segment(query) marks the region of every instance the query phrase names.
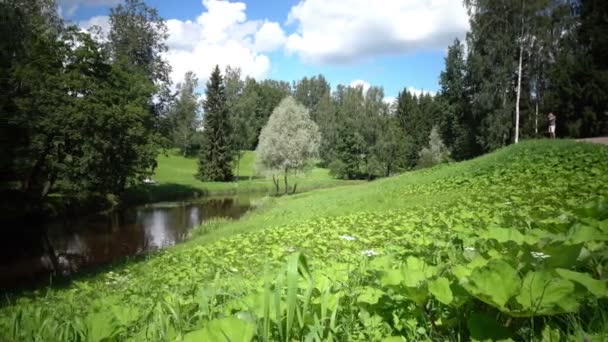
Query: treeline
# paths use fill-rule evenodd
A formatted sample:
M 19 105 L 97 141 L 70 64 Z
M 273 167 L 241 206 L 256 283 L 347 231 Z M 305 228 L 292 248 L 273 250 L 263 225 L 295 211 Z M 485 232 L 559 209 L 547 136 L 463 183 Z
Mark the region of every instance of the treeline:
M 574 138 L 608 134 L 608 2 L 599 0 L 491 0 L 467 0 L 463 3 L 469 9 L 471 25 L 465 44 L 457 40 L 449 47 L 437 94 L 414 94 L 404 88 L 394 103 L 386 103 L 382 87 L 334 87 L 321 75 L 292 82 L 243 78 L 238 68 L 228 68 L 216 79 L 221 95 L 213 106 L 224 119 L 227 135 L 218 140 L 205 138 L 201 117 L 209 114 L 196 92 L 201 86 L 193 73 L 186 74 L 183 82 L 171 91 L 168 65 L 161 57 L 166 50 L 167 27 L 156 11 L 139 0 L 127 0 L 110 11 L 110 32 L 94 31 L 87 33 L 66 24 L 57 15 L 54 0 L 9 0 L 0 2 L 0 98 L 2 158 L 0 168 L 3 189 L 10 188 L 29 199 L 40 200 L 54 190 L 69 195 L 85 193 L 118 194 L 152 174 L 157 153 L 164 147 L 175 146 L 186 155 L 196 155 L 220 141 L 231 163 L 239 159 L 239 151 L 256 149 L 261 131 L 275 107 L 289 94 L 306 107 L 321 133 L 319 159 L 336 177 L 370 179 L 449 160 L 464 160 L 526 138 L 544 136 L 547 112 L 557 113 L 557 136 Z M 232 179 L 231 171 L 220 179 Z
M 290 94 L 307 107 L 322 133 L 320 155 L 322 164 L 329 167 L 336 176 L 344 178 L 371 178 L 388 175 L 397 171 L 441 162 L 448 159 L 461 160 L 471 158 L 525 138 L 534 138 L 547 136 L 547 113 L 557 114 L 557 136 L 576 138 L 608 134 L 608 2 L 599 0 L 574 1 L 558 0 L 529 0 L 515 1 L 465 0 L 464 5 L 469 9 L 471 29 L 466 38 L 466 46 L 457 39 L 448 49 L 444 70 L 439 78 L 440 90 L 436 95 L 414 94 L 404 89 L 393 104 L 384 104 L 382 88 L 374 87 L 367 89 L 338 85 L 334 91 L 322 75 L 297 81 L 290 85 L 283 82 L 265 81 L 261 83 L 273 89 L 274 98 L 260 96 L 260 84 L 250 78 L 242 82 L 233 68 L 227 71 L 226 84 L 234 126 L 235 140 L 244 139 L 239 148 L 255 148 L 260 129 L 281 97 Z
M 2 152 L 1 178 L 3 191 L 10 189 L 12 203 L 21 203 L 15 196 L 30 204 L 40 203 L 52 190 L 70 196 L 85 196 L 93 194 L 119 194 L 132 184 L 137 184 L 154 171 L 158 150 L 164 144 L 163 132 L 168 130 L 167 107 L 169 92 L 169 66 L 160 56 L 166 49 L 167 27 L 155 10 L 136 0 L 127 0 L 110 11 L 110 31 L 104 35 L 98 30 L 87 34 L 77 27 L 65 24 L 57 14 L 55 1 L 50 0 L 9 0 L 0 2 L 0 100 Z

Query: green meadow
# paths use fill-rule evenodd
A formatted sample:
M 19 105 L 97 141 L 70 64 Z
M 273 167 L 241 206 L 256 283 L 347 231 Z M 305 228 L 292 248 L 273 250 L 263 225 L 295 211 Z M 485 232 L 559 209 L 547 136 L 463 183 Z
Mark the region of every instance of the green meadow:
M 197 159 L 183 156 L 176 150 L 168 150 L 158 155 L 156 172 L 151 178 L 157 183 L 152 185 L 142 185 L 128 190 L 125 196 L 125 202 L 129 203 L 136 202 L 154 202 L 189 198 L 195 195 L 227 195 L 241 192 L 274 193 L 275 189 L 271 178 L 266 177 L 255 171 L 255 151 L 243 151 L 238 165 L 234 166 L 235 181 L 231 182 L 203 182 L 195 177 L 198 169 Z M 332 187 L 357 183 L 357 181 L 348 181 L 336 179 L 330 175 L 328 169 L 317 167 L 305 173 L 294 176 L 290 175 L 288 179 L 290 189 L 292 189 L 294 182 L 298 182 L 296 192 L 301 192 L 315 189 Z M 281 178 L 280 193 L 284 191 L 283 181 Z
M 570 141 L 527 141 L 469 161 L 443 165 L 357 185 L 316 190 L 290 196 L 265 198 L 255 203 L 256 208 L 239 221 L 215 220 L 195 229 L 189 242 L 98 274 L 82 277 L 68 284 L 5 297 L 0 314 L 0 339 L 11 341 L 298 341 L 515 340 L 554 341 L 605 341 L 608 337 L 606 272 L 608 268 L 608 147 Z M 191 161 L 174 156 L 160 158 L 157 182 L 190 181 L 183 172 Z

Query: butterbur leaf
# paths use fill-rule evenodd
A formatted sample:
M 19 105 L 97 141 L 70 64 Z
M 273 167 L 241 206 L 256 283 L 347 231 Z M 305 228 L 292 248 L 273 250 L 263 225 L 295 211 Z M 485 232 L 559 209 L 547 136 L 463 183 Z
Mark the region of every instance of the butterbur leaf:
M 590 292 L 594 295 L 598 297 L 608 297 L 608 292 L 607 285 L 605 281 L 597 280 L 591 277 L 589 274 L 571 271 L 566 269 L 556 269 L 556 272 L 561 276 L 566 279 L 573 281 L 582 285 Z
M 210 341 L 225 342 L 250 342 L 254 336 L 256 326 L 252 323 L 246 322 L 234 317 L 227 317 L 211 321 L 203 328 L 189 333 L 185 335 L 183 341 L 188 342 Z
M 384 294 L 384 292 L 378 289 L 370 287 L 364 287 L 358 297 L 357 301 L 361 303 L 361 302 L 371 304 L 371 305 L 376 304 L 379 300 Z
M 552 267 L 571 267 L 576 265 L 578 257 L 580 253 L 582 246 L 581 244 L 575 245 L 566 245 L 562 243 L 553 243 L 543 247 L 542 252 L 550 257 L 545 260 L 546 264 Z
M 386 271 L 382 277 L 380 281 L 383 286 L 395 286 L 400 284 L 405 279 L 401 270 L 389 269 L 391 270 Z
M 407 258 L 406 264 L 403 269 L 404 281 L 406 286 L 411 287 L 417 287 L 421 282 L 434 275 L 436 271 L 436 267 L 427 265 L 423 260 L 411 256 Z
M 564 312 L 564 308 L 560 306 L 560 303 L 569 302 L 574 290 L 574 284 L 568 280 L 558 277 L 547 271 L 536 272 L 532 271 L 527 273 L 523 280 L 521 289 L 519 294 L 516 298 L 517 302 L 522 306 L 524 310 L 533 315 L 542 314 L 555 314 Z M 576 304 L 573 308 L 576 309 Z
M 518 245 L 524 244 L 524 235 L 520 233 L 517 229 L 511 228 L 504 228 L 492 227 L 487 230 L 479 236 L 486 239 L 493 239 L 501 243 L 509 242 L 513 242 Z
M 450 283 L 446 277 L 440 277 L 428 283 L 428 288 L 432 295 L 438 300 L 442 303 L 448 305 L 453 301 L 453 297 L 452 292 L 450 288 Z
M 491 260 L 487 265 L 472 272 L 469 278 L 470 282 L 465 288 L 471 292 L 471 294 L 488 303 L 496 306 L 502 309 L 510 299 L 518 293 L 521 287 L 521 281 L 515 269 L 509 264 L 502 260 Z
M 586 225 L 576 224 L 569 230 L 567 238 L 567 243 L 574 245 L 594 241 L 608 241 L 608 235 L 603 233 L 597 229 L 593 227 Z

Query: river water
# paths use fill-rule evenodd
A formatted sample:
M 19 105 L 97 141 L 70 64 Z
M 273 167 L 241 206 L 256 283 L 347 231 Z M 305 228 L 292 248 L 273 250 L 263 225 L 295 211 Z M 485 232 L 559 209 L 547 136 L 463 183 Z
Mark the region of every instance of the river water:
M 66 276 L 100 267 L 118 261 L 176 244 L 187 238 L 189 230 L 212 218 L 225 217 L 236 219 L 243 215 L 251 206 L 252 201 L 261 196 L 248 195 L 236 197 L 205 198 L 194 201 L 157 203 L 117 210 L 109 213 L 93 215 L 73 220 L 66 220 L 50 223 L 36 227 L 15 227 L 0 240 L 0 288 L 8 289 L 18 287 L 44 284 L 48 282 L 52 274 Z M 57 269 L 54 271 L 53 263 Z

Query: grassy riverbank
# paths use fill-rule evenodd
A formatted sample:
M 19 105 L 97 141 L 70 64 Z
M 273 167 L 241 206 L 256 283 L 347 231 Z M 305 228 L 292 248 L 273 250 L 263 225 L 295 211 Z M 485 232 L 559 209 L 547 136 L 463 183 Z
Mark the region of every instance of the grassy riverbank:
M 152 178 L 157 184 L 151 185 L 145 185 L 131 189 L 124 195 L 126 203 L 141 202 L 156 202 L 186 198 L 198 195 L 209 195 L 232 194 L 239 192 L 259 192 L 274 193 L 275 189 L 271 179 L 255 174 L 255 151 L 243 151 L 239 164 L 234 167 L 235 182 L 203 182 L 195 177 L 198 167 L 196 158 L 188 158 L 181 156 L 176 150 L 170 150 L 158 156 L 158 165 Z M 315 189 L 332 187 L 357 183 L 358 182 L 340 180 L 332 177 L 327 169 L 315 167 L 308 173 L 289 178 L 290 189 L 297 181 L 297 191 L 306 191 Z M 280 191 L 284 190 L 282 181 Z
M 415 340 L 470 340 L 503 339 L 551 341 L 570 336 L 574 339 L 606 340 L 608 329 L 606 280 L 608 221 L 608 147 L 566 141 L 529 141 L 466 162 L 436 167 L 359 185 L 320 190 L 259 202 L 259 209 L 234 222 L 215 221 L 199 229 L 208 231 L 187 242 L 145 260 L 77 281 L 64 288 L 42 290 L 8 300 L 0 312 L 0 339 L 5 340 L 97 340 L 109 337 L 118 340 L 263 340 L 345 340 L 386 341 Z

